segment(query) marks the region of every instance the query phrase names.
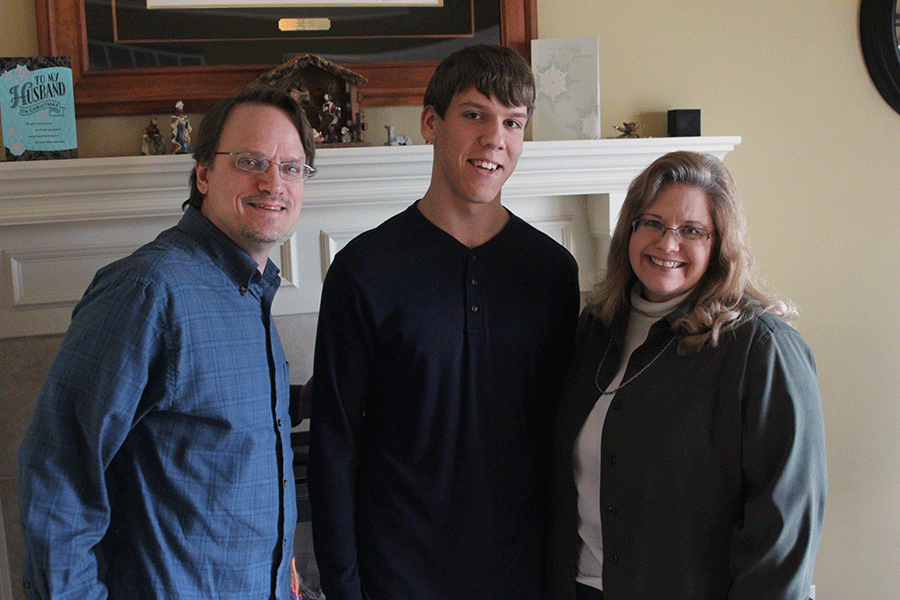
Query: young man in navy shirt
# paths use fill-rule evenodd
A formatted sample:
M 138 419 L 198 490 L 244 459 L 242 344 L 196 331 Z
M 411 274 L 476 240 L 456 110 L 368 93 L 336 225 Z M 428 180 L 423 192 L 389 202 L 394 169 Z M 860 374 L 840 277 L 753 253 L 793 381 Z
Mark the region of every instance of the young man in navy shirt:
M 562 246 L 509 212 L 501 203 L 501 188 L 516 167 L 534 100 L 534 81 L 529 66 L 510 48 L 481 45 L 457 51 L 440 64 L 427 88 L 421 120 L 422 135 L 435 149 L 430 187 L 422 198 L 375 229 L 360 235 L 337 254 L 325 280 L 316 346 L 312 400 L 309 484 L 315 549 L 323 590 L 329 600 L 441 600 L 455 598 L 537 600 L 540 594 L 550 430 L 553 412 L 571 351 L 579 304 L 576 262 Z

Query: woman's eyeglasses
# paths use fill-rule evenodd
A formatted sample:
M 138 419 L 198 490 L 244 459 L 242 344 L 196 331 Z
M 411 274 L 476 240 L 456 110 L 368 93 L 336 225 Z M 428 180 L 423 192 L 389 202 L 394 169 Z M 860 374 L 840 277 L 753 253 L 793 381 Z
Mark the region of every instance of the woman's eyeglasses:
M 695 241 L 711 238 L 715 233 L 702 228 L 689 225 L 685 225 L 674 228 L 667 227 L 659 221 L 654 219 L 638 218 L 632 222 L 633 232 L 642 231 L 662 238 L 667 231 L 672 231 L 676 240 Z

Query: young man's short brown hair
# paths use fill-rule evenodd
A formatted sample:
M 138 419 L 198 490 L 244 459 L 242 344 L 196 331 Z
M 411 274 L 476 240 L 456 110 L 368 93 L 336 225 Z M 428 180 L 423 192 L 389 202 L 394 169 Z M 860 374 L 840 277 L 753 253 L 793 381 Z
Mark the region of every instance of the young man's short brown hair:
M 453 97 L 473 87 L 488 98 L 494 97 L 507 107 L 522 106 L 526 107 L 530 118 L 534 107 L 535 89 L 534 79 L 531 69 L 522 57 L 509 47 L 498 45 L 472 45 L 455 52 L 444 59 L 438 66 L 427 87 L 424 98 L 424 106 L 431 106 L 442 120 Z

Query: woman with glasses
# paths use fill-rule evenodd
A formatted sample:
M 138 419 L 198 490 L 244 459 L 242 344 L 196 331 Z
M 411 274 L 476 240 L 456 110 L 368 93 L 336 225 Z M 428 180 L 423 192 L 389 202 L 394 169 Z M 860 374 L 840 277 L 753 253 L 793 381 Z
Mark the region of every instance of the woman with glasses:
M 821 530 L 826 490 L 826 471 L 823 423 L 813 355 L 799 333 L 787 323 L 797 315 L 791 303 L 772 298 L 762 290 L 749 247 L 743 211 L 730 174 L 718 158 L 687 152 L 674 152 L 657 159 L 630 185 L 610 246 L 606 276 L 598 283 L 581 317 L 575 355 L 555 427 L 554 482 L 548 580 L 550 598 L 624 600 L 761 598 L 798 600 L 807 598 Z

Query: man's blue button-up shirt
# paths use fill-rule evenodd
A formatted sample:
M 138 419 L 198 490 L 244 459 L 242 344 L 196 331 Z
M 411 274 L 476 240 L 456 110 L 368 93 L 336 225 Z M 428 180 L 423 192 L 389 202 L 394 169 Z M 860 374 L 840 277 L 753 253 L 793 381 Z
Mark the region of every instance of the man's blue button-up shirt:
M 204 599 L 243 600 L 289 597 L 289 567 L 296 515 L 288 409 L 288 365 L 269 310 L 279 283 L 278 270 L 269 260 L 262 274 L 253 260 L 196 210 L 189 207 L 179 224 L 133 254 L 100 270 L 75 310 L 71 324 L 43 388 L 22 447 L 18 473 L 24 544 L 24 585 L 28 598 Z

